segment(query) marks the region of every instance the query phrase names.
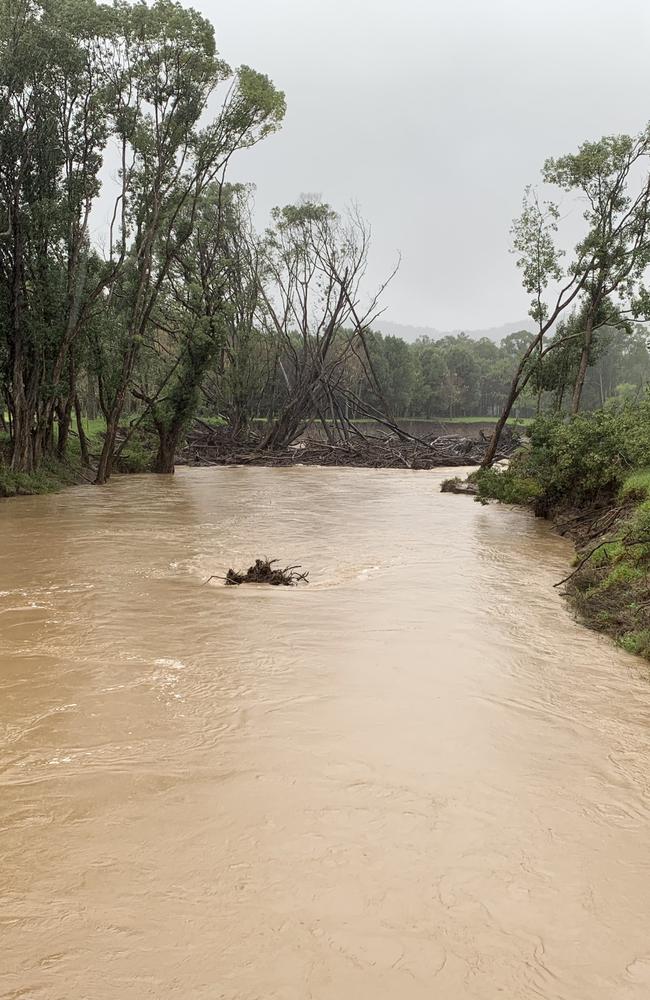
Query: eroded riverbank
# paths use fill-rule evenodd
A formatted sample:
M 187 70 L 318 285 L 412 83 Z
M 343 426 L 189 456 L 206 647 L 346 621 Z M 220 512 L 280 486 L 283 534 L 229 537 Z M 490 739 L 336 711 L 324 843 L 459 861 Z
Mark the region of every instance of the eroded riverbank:
M 518 510 L 476 504 L 436 491 L 448 472 L 228 468 L 183 470 L 175 477 L 123 477 L 101 490 L 73 489 L 59 495 L 8 500 L 0 509 L 1 714 L 2 995 L 68 1000 L 214 999 L 357 1000 L 445 997 L 492 1000 L 501 994 L 521 1000 L 644 1000 L 650 990 L 648 821 L 650 817 L 650 695 L 645 666 L 574 622 L 552 584 L 565 574 L 573 549 L 544 523 Z M 312 583 L 303 589 L 229 589 L 202 581 L 261 552 L 306 566 Z

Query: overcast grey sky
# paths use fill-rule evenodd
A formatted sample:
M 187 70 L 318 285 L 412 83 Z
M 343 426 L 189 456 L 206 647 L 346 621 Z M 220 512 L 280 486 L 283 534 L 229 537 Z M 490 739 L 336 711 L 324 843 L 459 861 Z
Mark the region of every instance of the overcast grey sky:
M 370 280 L 376 283 L 390 270 L 399 250 L 402 255 L 401 271 L 386 294 L 386 319 L 442 329 L 488 327 L 526 316 L 527 303 L 509 247 L 509 222 L 519 212 L 524 186 L 535 181 L 544 158 L 573 151 L 580 142 L 616 132 L 638 132 L 650 117 L 650 0 L 325 0 L 182 0 L 203 12 L 215 25 L 220 54 L 234 66 L 244 63 L 268 74 L 287 95 L 287 115 L 282 132 L 237 159 L 230 178 L 257 184 L 258 222 L 264 223 L 269 207 L 295 200 L 302 192 L 319 193 L 336 208 L 356 201 L 374 230 Z

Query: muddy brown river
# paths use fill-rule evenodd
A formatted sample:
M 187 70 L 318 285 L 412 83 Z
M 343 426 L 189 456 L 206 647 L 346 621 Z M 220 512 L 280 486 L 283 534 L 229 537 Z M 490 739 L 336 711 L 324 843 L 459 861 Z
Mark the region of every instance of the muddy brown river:
M 123 477 L 103 489 L 76 488 L 55 496 L 3 501 L 0 510 L 0 992 L 2 1000 L 578 1000 L 646 1000 L 650 995 L 650 683 L 646 666 L 575 623 L 552 584 L 566 573 L 571 546 L 525 513 L 436 492 L 441 473 L 352 470 L 230 468 L 179 471 L 176 477 Z M 312 583 L 301 589 L 204 586 L 206 578 L 261 554 L 308 567 Z

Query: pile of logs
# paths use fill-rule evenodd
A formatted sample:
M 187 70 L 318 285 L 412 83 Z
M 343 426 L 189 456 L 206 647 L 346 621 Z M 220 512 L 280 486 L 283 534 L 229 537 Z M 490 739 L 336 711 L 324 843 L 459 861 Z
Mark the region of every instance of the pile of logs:
M 226 428 L 213 428 L 199 420 L 188 433 L 185 446 L 177 459 L 179 464 L 202 466 L 238 464 L 243 465 L 287 466 L 298 465 L 341 466 L 379 468 L 400 468 L 424 470 L 440 467 L 460 467 L 480 464 L 487 446 L 487 438 L 482 434 L 476 438 L 442 435 L 427 441 L 410 436 L 386 435 L 351 435 L 349 441 L 336 443 L 306 438 L 283 450 L 261 450 L 255 442 L 242 443 L 232 439 Z M 511 432 L 503 433 L 497 458 L 507 458 L 520 444 L 519 436 Z

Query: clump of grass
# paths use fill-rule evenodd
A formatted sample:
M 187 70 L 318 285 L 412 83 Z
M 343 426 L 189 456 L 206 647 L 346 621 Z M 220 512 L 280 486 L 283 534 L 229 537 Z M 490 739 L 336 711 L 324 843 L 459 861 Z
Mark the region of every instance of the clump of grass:
M 455 492 L 456 489 L 462 485 L 463 481 L 460 477 L 452 477 L 444 480 L 442 483 L 440 488 L 441 492 Z
M 650 468 L 645 468 L 637 470 L 627 477 L 624 481 L 619 492 L 620 499 L 623 501 L 628 500 L 650 500 Z
M 0 497 L 4 498 L 17 496 L 38 495 L 56 492 L 64 487 L 78 482 L 79 478 L 76 471 L 73 467 L 67 466 L 53 459 L 48 459 L 38 470 L 32 473 L 14 472 L 5 464 L 0 461 Z
M 647 511 L 638 508 L 616 529 L 619 536 L 595 551 L 570 581 L 568 591 L 582 619 L 593 628 L 610 633 L 626 651 L 650 658 L 650 545 L 634 543 L 639 537 L 637 526 L 650 516 L 650 502 L 644 501 L 641 507 L 649 506 Z
M 643 656 L 650 660 L 650 628 L 646 628 L 641 630 L 626 633 L 619 638 L 619 643 L 623 649 L 630 653 Z
M 620 541 L 614 540 L 596 550 L 590 560 L 593 567 L 600 567 L 618 560 L 623 554 L 623 546 Z M 576 564 L 579 560 L 579 555 L 576 555 Z

